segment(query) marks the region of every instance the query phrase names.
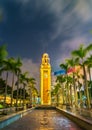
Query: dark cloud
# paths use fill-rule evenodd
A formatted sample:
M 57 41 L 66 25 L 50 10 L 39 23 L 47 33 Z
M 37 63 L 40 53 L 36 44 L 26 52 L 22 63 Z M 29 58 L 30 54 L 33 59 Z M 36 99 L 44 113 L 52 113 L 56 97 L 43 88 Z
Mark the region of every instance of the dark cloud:
M 10 56 L 18 57 L 19 55 L 23 60 L 23 65 L 22 69 L 25 73 L 25 71 L 29 71 L 30 75 L 36 78 L 38 83 L 37 82 L 37 87 L 39 87 L 40 77 L 40 69 L 41 59 L 44 52 L 47 52 L 49 55 L 52 67 L 52 71 L 56 71 L 56 70 L 60 69 L 59 66 L 64 60 L 66 58 L 70 56 L 70 52 L 75 49 L 81 44 L 79 43 L 89 44 L 92 40 L 92 34 L 90 33 L 92 29 L 92 0 L 0 0 L 0 45 L 6 42 L 7 44 L 9 55 Z
M 52 60 L 51 61 L 53 67 L 56 67 L 58 63 L 56 63 L 64 57 L 62 56 L 67 56 L 68 53 L 72 50 L 71 41 L 82 41 L 90 39 L 91 40 L 90 36 L 89 31 L 92 28 L 91 19 L 92 21 L 91 8 L 90 4 L 92 4 L 91 0 L 85 1 L 87 0 L 77 0 L 79 1 L 73 0 L 50 0 L 48 1 L 44 0 L 40 0 L 38 3 L 38 0 L 4 0 L 6 1 L 1 0 L 0 4 L 1 4 L 0 8 L 4 17 L 3 22 L 0 22 L 0 36 L 3 40 L 7 42 L 10 56 L 20 56 L 23 58 L 28 58 L 32 59 L 32 61 L 36 63 L 40 61 L 42 54 L 46 51 L 50 56 Z M 80 35 L 81 37 L 82 40 L 80 40 Z M 64 48 L 67 47 L 67 49 Z M 61 59 L 60 57 L 61 54 Z

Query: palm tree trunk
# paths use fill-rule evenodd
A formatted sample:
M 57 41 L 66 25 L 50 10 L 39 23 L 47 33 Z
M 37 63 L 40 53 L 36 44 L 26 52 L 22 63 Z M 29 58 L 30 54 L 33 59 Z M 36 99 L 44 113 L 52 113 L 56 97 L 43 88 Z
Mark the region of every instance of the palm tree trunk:
M 56 99 L 56 103 L 58 107 L 59 104 L 59 97 L 57 92 Z
M 63 104 L 65 104 L 64 95 L 64 84 L 62 87 L 62 94 Z
M 13 95 L 14 83 L 14 75 L 16 74 L 13 73 L 12 83 L 12 87 L 11 96 L 11 108 L 13 105 Z
M 73 72 L 73 82 L 74 90 L 75 102 L 75 106 L 77 107 L 78 106 L 77 99 L 77 91 L 75 83 L 75 76 Z
M 88 69 L 90 82 L 90 87 L 89 92 L 90 102 L 91 104 L 91 102 L 92 98 L 91 100 L 92 96 L 92 86 L 91 75 L 91 71 L 89 66 Z
M 73 106 L 72 95 L 72 85 L 70 85 L 70 96 L 71 100 L 70 98 L 71 102 L 71 106 Z
M 22 88 L 18 89 L 20 90 L 19 92 L 20 102 L 21 107 L 22 105 Z
M 79 107 L 81 107 L 80 103 L 82 102 L 82 97 L 81 86 L 78 80 L 79 92 Z
M 8 70 L 6 73 L 6 84 L 5 88 L 4 101 L 4 106 L 5 108 L 7 94 L 7 88 L 8 76 Z
M 25 102 L 25 85 L 24 83 L 23 90 L 23 108 L 24 110 Z
M 66 94 L 67 98 L 66 99 L 66 103 L 69 104 L 70 103 L 69 100 L 69 90 L 68 79 L 68 75 L 67 77 L 67 81 L 66 85 L 68 85 L 66 87 L 67 91 L 66 89 Z
M 71 85 L 69 85 L 69 105 L 71 105 L 71 93 L 70 95 L 71 91 Z
M 30 103 L 32 106 L 32 88 L 30 86 Z
M 18 73 L 17 85 L 17 91 L 16 104 L 16 110 L 17 112 L 18 103 L 19 91 L 19 75 Z
M 89 93 L 88 88 L 87 77 L 86 72 L 84 64 L 83 66 L 84 78 L 85 85 L 84 83 L 85 87 L 84 85 L 85 91 L 85 92 L 87 99 L 87 104 L 88 110 L 90 108 L 90 104 Z

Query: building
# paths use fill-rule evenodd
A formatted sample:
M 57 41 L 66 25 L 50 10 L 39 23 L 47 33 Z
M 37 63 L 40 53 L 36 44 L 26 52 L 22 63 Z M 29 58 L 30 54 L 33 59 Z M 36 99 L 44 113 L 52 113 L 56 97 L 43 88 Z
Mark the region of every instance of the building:
M 51 105 L 51 68 L 49 55 L 46 53 L 44 53 L 42 57 L 42 61 L 40 69 L 41 79 L 41 85 L 40 89 L 41 95 L 41 105 Z

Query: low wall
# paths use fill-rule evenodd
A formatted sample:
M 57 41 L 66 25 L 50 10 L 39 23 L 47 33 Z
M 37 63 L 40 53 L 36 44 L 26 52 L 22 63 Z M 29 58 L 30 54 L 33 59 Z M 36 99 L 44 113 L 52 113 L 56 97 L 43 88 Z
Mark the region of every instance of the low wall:
M 61 114 L 63 114 L 67 117 L 69 118 L 82 128 L 85 130 L 92 130 L 92 121 L 90 121 L 86 119 L 84 119 L 84 118 L 80 116 L 67 111 L 59 108 L 57 106 L 56 110 L 58 110 L 58 111 L 63 113 Z
M 32 108 L 30 109 L 29 109 L 22 111 L 9 115 L 5 116 L 0 118 L 0 129 L 1 129 L 15 121 L 19 119 L 19 118 L 23 118 L 21 117 L 29 113 L 29 111 L 30 113 L 32 109 L 35 109 L 33 108 Z
M 84 109 L 79 109 L 81 110 L 77 109 L 75 110 L 78 111 L 81 115 L 91 117 L 92 119 L 92 109 L 91 111 L 87 111 Z

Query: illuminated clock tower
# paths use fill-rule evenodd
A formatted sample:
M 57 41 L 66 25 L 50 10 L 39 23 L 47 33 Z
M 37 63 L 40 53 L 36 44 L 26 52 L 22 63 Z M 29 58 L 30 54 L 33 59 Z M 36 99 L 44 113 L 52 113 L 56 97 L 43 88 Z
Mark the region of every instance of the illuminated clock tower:
M 41 105 L 51 105 L 51 68 L 49 56 L 47 53 L 44 53 L 42 57 L 42 61 L 40 70 L 41 76 Z

